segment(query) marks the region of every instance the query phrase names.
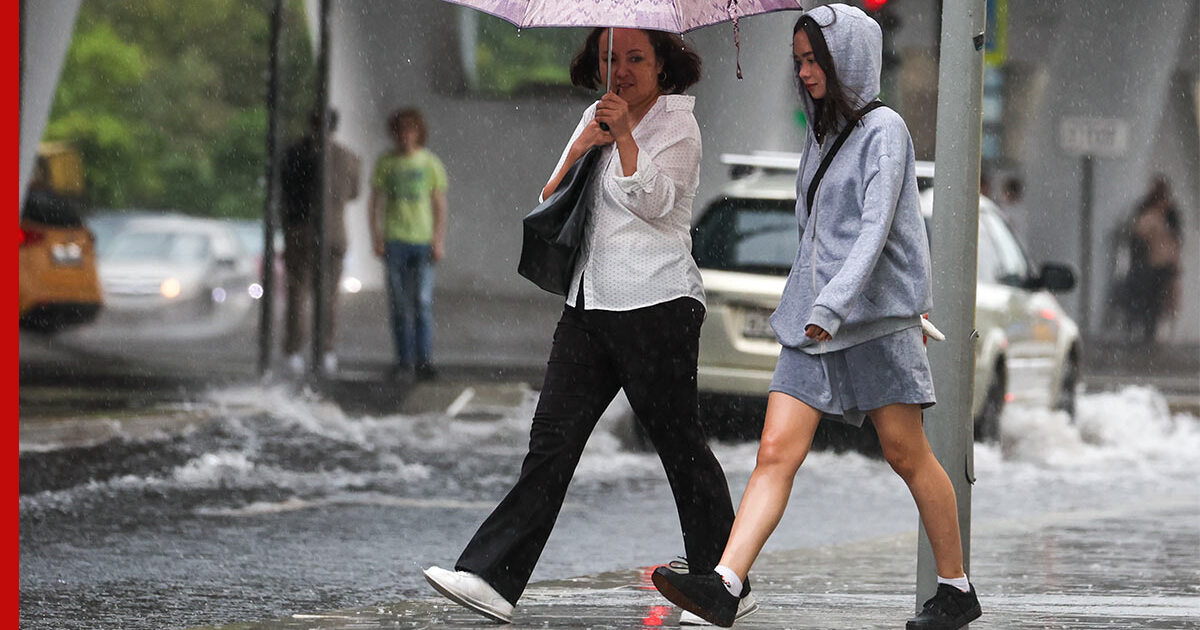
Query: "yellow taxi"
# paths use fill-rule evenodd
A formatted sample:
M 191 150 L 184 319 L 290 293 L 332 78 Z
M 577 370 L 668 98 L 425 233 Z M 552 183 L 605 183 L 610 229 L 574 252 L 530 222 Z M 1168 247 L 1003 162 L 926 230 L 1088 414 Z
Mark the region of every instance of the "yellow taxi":
M 20 215 L 18 234 L 19 262 L 19 325 L 21 329 L 42 333 L 52 333 L 94 320 L 104 302 L 97 272 L 94 237 L 84 224 L 79 200 L 84 188 L 81 161 L 77 152 L 67 145 L 44 143 L 39 149 L 38 160 Z

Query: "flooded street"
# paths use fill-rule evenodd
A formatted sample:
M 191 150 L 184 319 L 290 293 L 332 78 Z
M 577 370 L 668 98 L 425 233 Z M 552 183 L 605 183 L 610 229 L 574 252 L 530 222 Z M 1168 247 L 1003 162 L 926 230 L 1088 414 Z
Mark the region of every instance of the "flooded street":
M 22 628 L 172 628 L 274 618 L 294 613 L 381 604 L 430 593 L 418 570 L 433 563 L 447 567 L 517 474 L 537 392 L 527 392 L 522 403 L 488 417 L 404 416 L 347 416 L 337 406 L 279 387 L 220 388 L 202 400 L 158 411 L 189 418 L 172 431 L 117 432 L 118 438 L 90 443 L 23 442 L 20 465 L 20 607 Z M 1084 396 L 1074 425 L 1062 414 L 1008 409 L 1002 443 L 977 447 L 973 514 L 976 536 L 992 523 L 1037 519 L 1042 513 L 1101 510 L 1134 502 L 1161 500 L 1199 507 L 1200 419 L 1170 412 L 1154 390 L 1132 387 L 1120 392 Z M 627 451 L 603 420 L 585 453 L 558 524 L 532 580 L 537 581 L 666 562 L 683 551 L 675 511 L 662 469 L 654 454 Z M 852 453 L 814 452 L 796 479 L 789 510 L 766 551 L 816 547 L 914 531 L 917 513 L 903 485 L 883 461 Z M 736 501 L 754 464 L 755 443 L 715 445 Z

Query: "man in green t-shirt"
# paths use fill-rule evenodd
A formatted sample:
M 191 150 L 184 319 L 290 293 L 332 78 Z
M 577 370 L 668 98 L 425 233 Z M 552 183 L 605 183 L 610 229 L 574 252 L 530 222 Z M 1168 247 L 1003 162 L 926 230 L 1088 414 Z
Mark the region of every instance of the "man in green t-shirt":
M 425 147 L 427 130 L 421 113 L 415 109 L 400 109 L 389 117 L 388 128 L 396 147 L 378 159 L 372 176 L 369 218 L 374 250 L 385 262 L 390 314 L 395 356 L 390 376 L 394 378 L 414 370 L 418 379 L 427 380 L 437 376 L 431 358 L 432 349 L 434 264 L 443 257 L 447 214 L 447 176 L 442 162 Z

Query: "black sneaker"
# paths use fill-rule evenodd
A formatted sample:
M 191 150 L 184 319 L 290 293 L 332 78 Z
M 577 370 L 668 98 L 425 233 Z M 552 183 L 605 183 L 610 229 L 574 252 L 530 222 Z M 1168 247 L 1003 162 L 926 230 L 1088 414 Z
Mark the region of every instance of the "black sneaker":
M 727 628 L 733 626 L 741 599 L 730 594 L 721 576 L 714 571 L 701 574 L 679 573 L 666 566 L 660 566 L 652 573 L 652 581 L 659 592 L 672 603 L 714 625 Z M 743 585 L 742 598 L 749 594 L 749 585 Z
M 922 612 L 907 622 L 905 630 L 956 630 L 981 616 L 981 608 L 973 584 L 970 591 L 964 592 L 954 586 L 947 584 L 939 584 L 936 594 L 924 603 Z
M 744 581 L 743 594 L 740 599 L 735 617 L 735 622 L 758 611 L 759 606 L 749 587 L 750 580 L 748 576 Z M 680 615 L 679 626 L 706 626 L 711 624 L 688 610 L 683 610 Z M 664 566 L 677 573 L 689 573 L 689 565 L 685 557 L 678 557 Z
M 415 371 L 415 376 L 418 381 L 428 381 L 436 379 L 439 373 L 431 363 L 421 363 L 416 366 Z

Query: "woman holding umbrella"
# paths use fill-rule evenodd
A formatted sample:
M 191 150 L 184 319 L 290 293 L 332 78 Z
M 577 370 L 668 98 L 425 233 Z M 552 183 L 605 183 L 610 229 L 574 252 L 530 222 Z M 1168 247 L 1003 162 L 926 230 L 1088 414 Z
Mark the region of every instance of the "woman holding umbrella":
M 726 479 L 697 421 L 696 373 L 700 326 L 706 314 L 700 274 L 690 254 L 691 211 L 699 176 L 700 132 L 692 111 L 695 98 L 681 93 L 700 79 L 700 59 L 679 36 L 659 31 L 593 28 L 571 65 L 573 83 L 594 90 L 611 71 L 611 90 L 585 111 L 542 192 L 543 199 L 557 189 L 567 170 L 593 146 L 602 150 L 587 194 L 591 202 L 580 255 L 557 328 L 532 426 L 529 449 L 516 484 L 476 532 L 451 571 L 433 566 L 424 572 L 431 585 L 448 598 L 495 621 L 508 622 L 550 534 L 587 438 L 618 390 L 624 389 L 635 413 L 658 452 L 674 495 L 688 559 L 693 570 L 712 572 L 734 520 Z M 742 611 L 753 610 L 753 599 L 746 598 Z
M 795 474 L 805 459 L 822 414 L 860 426 L 866 414 L 872 417 L 886 459 L 909 487 L 930 540 L 939 576 L 937 593 L 907 625 L 908 630 L 956 630 L 981 615 L 978 599 L 964 572 L 955 494 L 949 478 L 933 455 L 922 428 L 922 409 L 935 403 L 932 380 L 922 338 L 922 315 L 931 308 L 930 257 L 918 198 L 913 145 L 903 120 L 893 110 L 869 107 L 879 93 L 882 43 L 880 26 L 859 9 L 833 3 L 805 13 L 794 26 L 793 50 L 800 95 L 811 132 L 799 168 L 797 214 L 801 235 L 799 251 L 772 323 L 783 349 L 773 378 L 755 469 L 745 490 L 730 537 L 717 569 L 707 574 L 679 574 L 660 567 L 652 576 L 657 589 L 672 602 L 719 626 L 732 626 L 743 581 L 786 507 Z M 832 152 L 826 171 L 819 165 Z

